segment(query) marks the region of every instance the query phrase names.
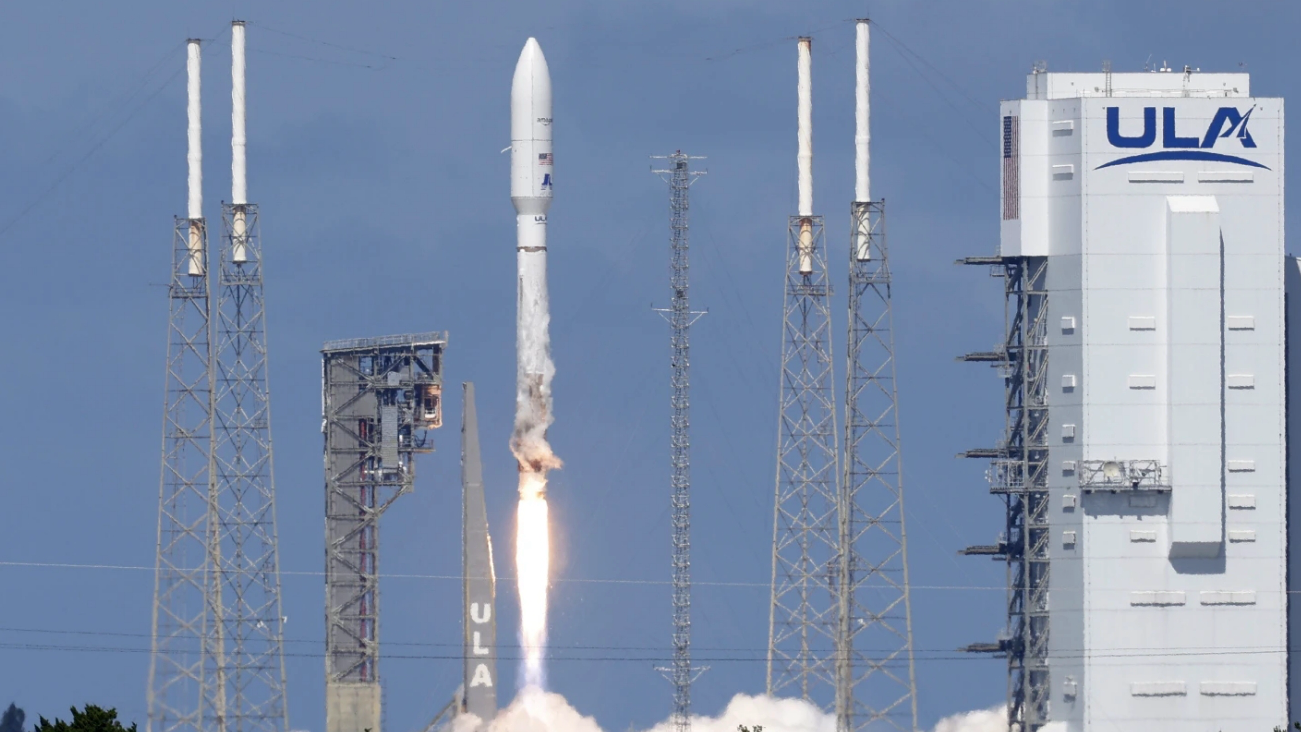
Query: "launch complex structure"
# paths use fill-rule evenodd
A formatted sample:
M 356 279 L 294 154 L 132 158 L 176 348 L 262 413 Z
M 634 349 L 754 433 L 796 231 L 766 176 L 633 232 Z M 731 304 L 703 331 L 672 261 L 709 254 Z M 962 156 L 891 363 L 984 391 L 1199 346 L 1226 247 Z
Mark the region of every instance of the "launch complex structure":
M 257 204 L 248 202 L 245 147 L 245 23 L 232 23 L 232 196 L 222 207 L 222 235 L 215 268 L 211 263 L 202 193 L 200 40 L 187 42 L 188 192 L 187 217 L 176 219 L 169 298 L 170 308 L 156 568 L 146 726 L 147 732 L 284 732 L 288 729 L 269 400 L 263 275 Z
M 870 197 L 869 20 L 856 23 L 856 180 L 850 228 L 848 322 L 843 443 L 839 441 L 832 349 L 831 286 L 822 217 L 814 214 L 812 176 L 811 38 L 798 39 L 798 212 L 788 222 L 770 628 L 766 690 L 772 695 L 795 694 L 835 714 L 838 732 L 871 729 L 916 730 L 917 716 L 892 321 L 891 278 L 885 236 L 885 202 Z

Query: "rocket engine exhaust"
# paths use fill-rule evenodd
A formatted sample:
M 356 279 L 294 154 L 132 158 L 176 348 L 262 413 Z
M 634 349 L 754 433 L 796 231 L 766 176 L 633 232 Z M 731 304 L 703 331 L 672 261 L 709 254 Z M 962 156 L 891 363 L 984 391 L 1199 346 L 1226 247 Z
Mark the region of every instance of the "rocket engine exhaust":
M 547 214 L 552 198 L 552 115 L 551 85 L 547 63 L 536 40 L 530 37 L 521 53 L 513 77 L 511 93 L 511 199 L 517 214 L 517 399 L 514 429 L 510 445 L 519 467 L 519 503 L 517 513 L 516 561 L 521 615 L 521 641 L 524 651 L 524 687 L 544 686 L 543 659 L 545 651 L 549 552 L 548 515 L 546 496 L 546 473 L 562 466 L 547 441 L 546 430 L 553 421 L 551 383 L 554 372 L 549 343 L 549 304 L 546 280 L 546 248 Z

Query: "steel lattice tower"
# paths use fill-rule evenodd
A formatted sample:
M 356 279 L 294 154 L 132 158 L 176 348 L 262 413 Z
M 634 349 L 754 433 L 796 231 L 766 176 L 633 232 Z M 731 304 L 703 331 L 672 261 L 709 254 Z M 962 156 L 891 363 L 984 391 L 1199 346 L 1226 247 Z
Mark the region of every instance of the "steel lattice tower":
M 827 271 L 822 217 L 812 215 L 810 38 L 799 38 L 799 128 L 800 212 L 788 220 L 774 526 L 772 592 L 767 672 L 767 693 L 774 696 L 794 693 L 828 710 L 834 704 L 836 635 L 838 605 L 831 575 L 839 545 L 837 507 L 840 500 L 831 336 L 830 289 Z
M 173 272 L 169 289 L 170 314 L 166 377 L 166 391 L 152 639 L 148 693 L 148 732 L 198 731 L 206 729 L 203 718 L 214 711 L 211 707 L 208 635 L 212 617 L 209 565 L 211 481 L 211 437 L 212 389 L 210 361 L 208 277 L 190 272 L 192 256 L 188 241 L 193 236 L 206 252 L 206 235 L 203 219 L 177 219 L 174 238 Z
M 277 538 L 263 272 L 258 207 L 246 200 L 244 23 L 236 20 L 232 26 L 232 202 L 222 205 L 222 234 L 213 313 L 214 349 L 214 458 L 220 543 L 217 567 L 224 614 L 221 626 L 225 647 L 226 722 L 236 732 L 283 732 L 288 729 L 283 650 L 283 624 Z
M 673 661 L 671 667 L 664 669 L 674 686 L 673 726 L 677 732 L 687 732 L 690 728 L 690 688 L 693 680 L 704 668 L 693 668 L 690 649 L 691 633 L 690 518 L 690 344 L 690 326 L 704 313 L 691 310 L 689 304 L 689 188 L 705 171 L 690 171 L 690 160 L 701 159 L 678 151 L 671 155 L 654 157 L 669 161 L 670 168 L 652 171 L 668 181 L 670 188 L 671 235 L 671 308 L 658 310 L 671 325 L 671 454 L 673 610 Z
M 891 294 L 891 276 L 885 238 L 884 201 L 854 203 L 852 207 L 849 286 L 843 494 L 839 528 L 841 544 L 837 574 L 840 601 L 837 662 L 837 729 L 843 732 L 871 727 L 880 722 L 901 730 L 916 730 L 916 696 L 903 499 Z
M 416 474 L 416 455 L 434 451 L 429 431 L 442 426 L 442 364 L 448 336 L 443 331 L 417 334 L 331 341 L 322 347 L 322 397 L 324 433 L 325 511 L 326 732 L 379 732 L 382 726 L 384 702 L 380 682 L 380 517 L 402 496 L 413 491 Z
M 885 234 L 885 203 L 870 200 L 868 20 L 857 23 L 856 201 L 851 205 L 843 474 L 838 530 L 840 544 L 835 572 L 839 602 L 836 665 L 836 711 L 838 732 L 880 727 L 909 731 L 916 729 L 917 712 L 902 481 L 893 327 L 891 278 Z
M 200 127 L 200 42 L 192 38 L 187 44 L 189 143 L 189 217 L 176 219 L 173 237 L 172 271 L 168 290 L 169 314 L 157 551 L 150 665 L 147 693 L 147 732 L 225 732 L 224 670 L 221 588 L 214 570 L 219 534 L 215 516 L 216 490 L 212 445 L 214 404 L 207 227 L 202 214 Z
M 222 241 L 215 313 L 216 350 L 214 360 L 216 381 L 214 454 L 216 467 L 221 548 L 219 571 L 225 608 L 224 630 L 228 670 L 228 721 L 236 732 L 275 732 L 287 729 L 281 604 L 268 384 L 264 297 L 257 205 L 253 204 L 224 204 Z

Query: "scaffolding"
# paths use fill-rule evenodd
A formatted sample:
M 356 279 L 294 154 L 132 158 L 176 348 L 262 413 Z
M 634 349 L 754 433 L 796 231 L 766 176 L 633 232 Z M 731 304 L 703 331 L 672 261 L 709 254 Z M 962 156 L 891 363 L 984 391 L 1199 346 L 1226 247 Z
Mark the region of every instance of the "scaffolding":
M 988 474 L 991 493 L 1003 497 L 1007 508 L 1004 532 L 997 545 L 970 547 L 963 553 L 1004 559 L 1008 565 L 1007 630 L 999 642 L 968 645 L 967 651 L 997 653 L 1008 660 L 1008 723 L 1010 732 L 1036 732 L 1049 721 L 1050 672 L 1047 658 L 1049 638 L 1048 591 L 1050 579 L 1048 509 L 1047 295 L 1045 257 L 970 257 L 960 263 L 991 266 L 1005 281 L 1006 338 L 999 351 L 969 354 L 961 360 L 990 363 L 1001 369 L 1005 379 L 1006 428 L 1004 436 L 997 448 L 968 451 L 961 456 L 992 459 Z
M 891 278 L 885 234 L 885 201 L 852 203 L 849 256 L 848 324 L 842 495 L 837 511 L 839 546 L 835 572 L 839 602 L 836 663 L 836 711 L 838 732 L 880 727 L 909 731 L 916 729 L 917 709 L 902 481 L 891 293 Z
M 415 476 L 414 455 L 434 450 L 428 431 L 442 426 L 442 359 L 448 336 L 444 332 L 326 342 L 322 350 L 323 421 L 326 509 L 326 671 L 328 732 L 354 732 L 368 728 L 375 732 L 382 728 L 382 704 L 379 669 L 379 603 L 380 517 L 402 495 L 413 491 Z
M 652 171 L 668 182 L 670 187 L 671 235 L 671 307 L 658 310 L 671 325 L 671 436 L 670 443 L 672 514 L 673 626 L 673 661 L 671 666 L 663 670 L 674 685 L 673 727 L 676 732 L 690 731 L 691 683 L 705 669 L 691 666 L 690 483 L 690 326 L 705 313 L 689 309 L 689 188 L 705 171 L 690 171 L 690 161 L 703 158 L 686 155 L 679 150 L 671 155 L 653 157 L 669 161 L 669 168 Z

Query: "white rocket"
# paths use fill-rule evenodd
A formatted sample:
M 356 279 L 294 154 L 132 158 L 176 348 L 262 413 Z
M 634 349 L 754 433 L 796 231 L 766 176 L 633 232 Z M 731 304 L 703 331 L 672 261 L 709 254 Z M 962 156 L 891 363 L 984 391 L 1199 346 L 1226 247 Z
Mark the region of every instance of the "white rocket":
M 511 199 L 517 214 L 517 236 L 518 296 L 517 329 L 518 386 L 516 422 L 512 445 L 522 472 L 541 473 L 559 465 L 546 442 L 546 428 L 552 423 L 550 382 L 554 371 L 549 348 L 549 309 L 546 276 L 546 257 L 547 214 L 553 196 L 552 103 L 551 82 L 546 61 L 536 40 L 529 37 L 520 55 L 513 77 L 511 93 Z

